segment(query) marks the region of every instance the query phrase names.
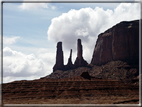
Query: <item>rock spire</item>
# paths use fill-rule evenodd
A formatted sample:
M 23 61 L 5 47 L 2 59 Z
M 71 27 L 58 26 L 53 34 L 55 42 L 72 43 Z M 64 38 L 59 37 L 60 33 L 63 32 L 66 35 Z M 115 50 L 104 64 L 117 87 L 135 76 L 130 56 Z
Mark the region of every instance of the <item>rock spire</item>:
M 56 62 L 53 68 L 53 72 L 57 70 L 64 70 L 62 71 L 66 70 L 70 70 L 78 67 L 86 66 L 88 63 L 84 60 L 82 55 L 83 53 L 82 44 L 81 43 L 81 39 L 78 39 L 77 46 L 77 57 L 74 64 L 72 62 L 72 48 L 70 51 L 70 56 L 69 56 L 67 65 L 64 65 L 64 60 L 62 48 L 62 42 L 58 42 L 57 45 L 56 60 Z
M 72 48 L 70 51 L 70 57 L 68 58 L 68 62 L 66 66 L 65 65 L 65 70 L 73 69 L 72 56 Z
M 64 68 L 64 61 L 62 47 L 62 42 L 58 42 L 57 45 L 56 58 L 56 62 L 53 68 L 53 72 L 57 70 L 63 70 Z
M 82 55 L 83 53 L 82 44 L 81 43 L 81 39 L 78 39 L 77 42 L 77 57 L 75 61 L 74 66 L 75 68 L 83 66 L 86 66 L 88 63 L 84 60 Z

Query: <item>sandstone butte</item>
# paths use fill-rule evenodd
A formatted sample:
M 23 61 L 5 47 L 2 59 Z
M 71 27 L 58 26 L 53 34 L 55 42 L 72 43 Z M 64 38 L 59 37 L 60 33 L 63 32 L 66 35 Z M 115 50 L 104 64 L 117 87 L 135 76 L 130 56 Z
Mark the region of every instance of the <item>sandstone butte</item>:
M 139 61 L 139 22 L 138 20 L 136 21 L 129 21 L 131 22 L 124 21 L 114 26 L 103 33 L 99 34 L 95 47 L 93 54 L 93 55 L 92 59 L 91 64 L 96 65 L 102 65 L 107 63 L 111 61 L 115 61 L 119 60 L 127 62 L 130 64 L 137 63 L 138 65 Z

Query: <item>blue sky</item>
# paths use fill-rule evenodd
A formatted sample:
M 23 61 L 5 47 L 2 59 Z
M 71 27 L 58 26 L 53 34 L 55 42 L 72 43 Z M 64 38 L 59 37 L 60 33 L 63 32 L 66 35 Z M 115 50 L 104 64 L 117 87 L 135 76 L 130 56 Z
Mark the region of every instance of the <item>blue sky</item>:
M 98 4 L 92 3 L 85 4 L 83 3 L 50 3 L 52 4 L 47 3 L 47 5 L 55 6 L 55 9 L 50 8 L 52 7 L 46 8 L 39 7 L 36 9 L 28 9 L 23 10 L 18 7 L 19 6 L 23 4 L 17 3 L 4 3 L 3 6 L 3 35 L 7 37 L 20 36 L 20 38 L 15 44 L 11 45 L 10 46 L 10 47 L 17 46 L 26 47 L 24 46 L 31 47 L 36 47 L 40 48 L 40 47 L 44 48 L 51 47 L 53 48 L 53 46 L 49 44 L 48 45 L 46 44 L 50 41 L 47 40 L 47 30 L 51 23 L 51 19 L 52 19 L 61 15 L 63 14 L 61 13 L 66 13 L 72 9 L 78 10 L 82 8 L 90 7 L 94 9 L 96 6 L 100 5 L 104 10 L 108 8 L 108 7 L 113 8 L 113 7 L 118 5 L 118 3 L 114 4 L 105 4 L 96 3 Z M 29 53 L 30 52 L 24 51 L 25 53 Z M 21 49 L 18 51 L 22 51 Z M 39 40 L 38 41 L 38 42 L 35 41 Z M 32 41 L 34 42 L 31 42 Z
M 73 48 L 73 60 L 72 58 L 73 64 L 77 54 L 76 51 L 76 44 L 77 38 L 81 38 L 83 46 L 83 55 L 85 60 L 90 63 L 98 34 L 103 32 L 109 28 L 120 22 L 126 20 L 124 21 L 136 20 L 140 18 L 140 7 L 139 3 L 79 3 L 30 3 L 32 4 L 24 3 L 3 3 L 3 43 L 4 41 L 3 50 L 3 82 L 10 82 L 16 80 L 26 80 L 37 79 L 44 76 L 49 75 L 52 71 L 52 67 L 54 66 L 55 62 L 56 45 L 58 41 L 63 41 L 64 60 L 64 64 L 66 64 L 69 56 L 69 50 Z

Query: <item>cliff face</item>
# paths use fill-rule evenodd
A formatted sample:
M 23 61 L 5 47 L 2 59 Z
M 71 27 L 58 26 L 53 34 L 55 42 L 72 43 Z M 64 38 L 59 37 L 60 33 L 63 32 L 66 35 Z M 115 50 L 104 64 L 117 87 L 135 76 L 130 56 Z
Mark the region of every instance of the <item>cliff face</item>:
M 138 63 L 139 61 L 139 21 L 132 21 L 128 22 L 124 21 L 126 22 L 122 22 L 114 26 L 103 33 L 101 33 L 98 37 L 93 54 L 93 55 L 92 59 L 91 64 L 96 65 L 102 65 L 107 63 L 107 62 L 119 60 L 125 61 L 129 63 Z

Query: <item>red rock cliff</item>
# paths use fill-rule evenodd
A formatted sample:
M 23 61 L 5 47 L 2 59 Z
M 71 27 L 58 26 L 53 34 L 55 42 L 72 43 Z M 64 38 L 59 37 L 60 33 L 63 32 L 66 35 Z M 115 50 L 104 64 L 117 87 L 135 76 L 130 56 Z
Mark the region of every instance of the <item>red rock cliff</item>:
M 110 61 L 120 60 L 125 61 L 127 61 L 129 63 L 138 63 L 139 61 L 139 22 L 138 20 L 136 21 L 132 21 L 128 22 L 124 21 L 114 26 L 103 33 L 101 33 L 98 37 L 93 54 L 93 55 L 92 59 L 91 64 L 96 65 L 100 65 L 105 64 Z

